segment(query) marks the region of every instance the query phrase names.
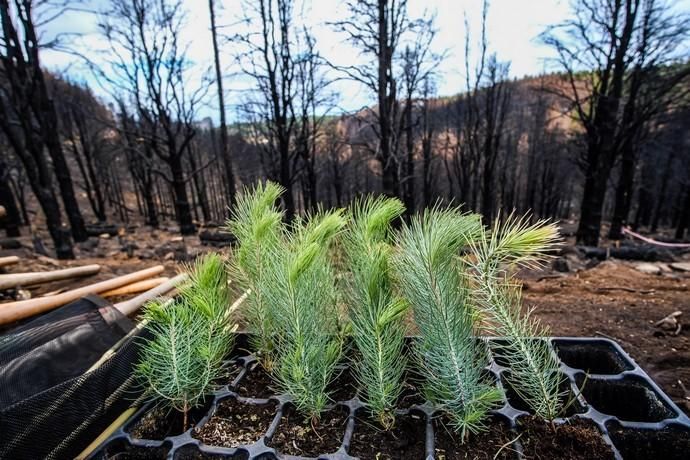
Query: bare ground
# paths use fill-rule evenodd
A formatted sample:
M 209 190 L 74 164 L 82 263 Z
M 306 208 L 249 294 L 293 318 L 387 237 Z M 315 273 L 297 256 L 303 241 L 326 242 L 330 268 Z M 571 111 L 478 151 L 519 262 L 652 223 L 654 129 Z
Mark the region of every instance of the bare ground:
M 606 261 L 593 268 L 559 278 L 548 278 L 537 281 L 540 274 L 533 274 L 525 280 L 525 302 L 535 307 L 535 315 L 549 327 L 553 336 L 592 336 L 607 337 L 616 340 L 686 413 L 690 413 L 690 394 L 684 387 L 690 388 L 690 274 L 672 271 L 658 275 L 641 273 L 634 268 L 635 262 Z M 677 310 L 684 313 L 679 317 L 681 323 L 686 322 L 677 336 L 671 331 L 654 326 L 656 322 Z

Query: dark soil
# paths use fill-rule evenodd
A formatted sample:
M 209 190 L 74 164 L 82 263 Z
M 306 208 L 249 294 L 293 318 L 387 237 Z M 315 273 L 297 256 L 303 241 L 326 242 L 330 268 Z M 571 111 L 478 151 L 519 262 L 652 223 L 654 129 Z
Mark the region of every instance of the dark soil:
M 455 432 L 446 419 L 438 418 L 434 420 L 435 448 L 435 459 L 440 460 L 474 460 L 513 459 L 517 458 L 512 443 L 518 435 L 511 432 L 506 423 L 495 419 L 490 421 L 486 431 L 470 435 L 466 441 L 462 443 L 459 435 Z
M 675 272 L 652 275 L 642 273 L 634 269 L 636 262 L 606 261 L 591 269 L 557 278 L 548 278 L 537 281 L 544 273 L 536 272 L 523 275 L 526 283 L 525 305 L 536 307 L 535 316 L 548 326 L 552 336 L 596 336 L 615 339 L 686 413 L 690 414 L 690 311 L 690 273 Z M 682 331 L 677 335 L 654 326 L 656 322 L 675 311 L 681 311 Z
M 253 363 L 237 386 L 237 393 L 242 396 L 251 398 L 264 399 L 274 396 L 276 392 L 272 390 L 274 384 L 269 374 L 257 363 Z
M 397 417 L 395 427 L 389 431 L 383 431 L 376 422 L 365 416 L 357 416 L 355 428 L 350 444 L 349 455 L 358 457 L 363 460 L 372 459 L 378 460 L 409 459 L 423 459 L 425 455 L 425 436 L 426 430 L 424 417 L 416 414 L 411 414 Z
M 357 383 L 350 367 L 343 369 L 336 369 L 337 376 L 329 385 L 326 392 L 329 393 L 331 399 L 335 402 L 342 401 L 347 401 L 355 397 L 357 393 Z
M 140 418 L 127 430 L 134 438 L 154 440 L 162 440 L 170 436 L 176 436 L 181 434 L 196 424 L 204 417 L 208 410 L 208 404 L 204 404 L 202 407 L 196 408 L 189 411 L 188 416 L 188 427 L 183 427 L 184 421 L 183 414 L 175 410 L 160 407 L 156 407 L 146 413 Z
M 335 453 L 341 446 L 346 427 L 348 412 L 346 408 L 339 406 L 330 411 L 323 413 L 315 432 L 311 425 L 309 420 L 305 420 L 303 416 L 295 411 L 293 406 L 287 406 L 275 433 L 266 444 L 283 454 L 313 457 L 322 454 Z
M 592 422 L 580 419 L 567 424 L 555 425 L 555 433 L 550 424 L 533 417 L 523 417 L 518 420 L 518 429 L 521 434 L 520 439 L 527 459 L 544 460 L 578 460 L 582 459 L 595 460 L 610 460 L 615 459 L 612 450 L 604 441 L 598 429 Z
M 242 445 L 249 445 L 254 443 L 264 436 L 275 416 L 277 404 L 273 402 L 261 405 L 257 405 L 238 402 L 235 398 L 223 400 L 219 405 L 213 416 L 201 427 L 194 431 L 193 436 L 207 445 L 226 447 L 236 447 Z
M 625 460 L 645 460 L 653 458 L 668 460 L 682 460 L 687 459 L 690 452 L 690 430 L 668 427 L 662 430 L 643 430 L 620 428 L 609 428 L 609 434 Z

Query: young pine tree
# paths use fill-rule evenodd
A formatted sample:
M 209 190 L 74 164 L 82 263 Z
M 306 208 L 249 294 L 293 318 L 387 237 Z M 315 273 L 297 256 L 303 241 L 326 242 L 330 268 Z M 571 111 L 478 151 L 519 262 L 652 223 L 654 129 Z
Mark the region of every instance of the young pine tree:
M 413 308 L 415 322 L 419 330 L 420 337 L 416 347 L 417 364 L 425 378 L 425 392 L 428 399 L 441 406 L 450 418 L 452 424 L 464 440 L 468 434 L 482 430 L 488 413 L 502 398 L 502 392 L 484 377 L 483 368 L 489 363 L 483 345 L 475 339 L 476 323 L 478 315 L 470 294 L 464 265 L 459 256 L 460 249 L 470 244 L 482 230 L 479 216 L 462 214 L 456 209 L 433 208 L 413 218 L 410 224 L 403 227 L 398 238 L 400 252 L 395 259 L 395 267 L 401 291 L 405 299 Z
M 361 358 L 356 364 L 356 377 L 364 392 L 363 398 L 366 405 L 383 428 L 387 430 L 393 428 L 395 421 L 395 405 L 402 390 L 402 381 L 407 361 L 403 353 L 405 330 L 403 318 L 407 304 L 394 294 L 391 277 L 391 222 L 404 213 L 404 206 L 398 199 L 366 198 L 355 203 L 349 228 L 345 233 L 344 244 L 347 264 L 352 274 L 347 284 L 347 301 L 352 327 L 352 334 Z
M 291 396 L 298 411 L 311 419 L 312 425 L 316 425 L 328 401 L 327 386 L 332 380 L 335 368 L 342 354 L 342 336 L 340 326 L 335 274 L 329 259 L 330 243 L 346 224 L 341 211 L 317 214 L 306 220 L 297 218 L 293 224 L 293 231 L 270 252 L 265 261 L 260 294 L 266 305 L 270 305 L 275 337 L 275 364 L 272 375 L 280 389 Z
M 474 270 L 477 299 L 489 322 L 490 331 L 506 340 L 501 342 L 492 342 L 492 349 L 509 363 L 510 371 L 508 380 L 512 387 L 538 417 L 551 421 L 562 413 L 565 395 L 560 390 L 564 378 L 559 371 L 558 363 L 544 337 L 549 334 L 531 314 L 532 310 L 523 311 L 520 286 L 511 276 L 505 267 L 512 264 L 533 267 L 543 259 L 548 251 L 553 249 L 558 239 L 557 227 L 542 221 L 530 226 L 526 218 L 515 218 L 511 216 L 502 223 L 497 220 L 492 230 L 482 229 L 480 237 L 473 245 L 475 256 Z
M 245 322 L 251 335 L 250 342 L 265 369 L 270 372 L 272 370 L 275 348 L 275 337 L 274 322 L 271 316 L 271 307 L 265 303 L 260 287 L 265 277 L 265 265 L 267 260 L 281 243 L 284 232 L 282 221 L 283 214 L 276 206 L 277 201 L 283 191 L 281 187 L 268 181 L 265 185 L 259 184 L 252 190 L 246 189 L 239 195 L 230 219 L 227 224 L 227 229 L 237 238 L 237 249 L 233 251 L 230 266 L 230 273 L 234 285 L 238 287 L 236 294 L 240 295 L 245 292 L 249 292 L 243 308 Z
M 156 301 L 146 306 L 144 316 L 151 336 L 142 342 L 140 359 L 135 368 L 135 376 L 142 384 L 150 397 L 165 406 L 169 406 L 183 414 L 183 423 L 186 430 L 189 409 L 197 406 L 213 389 L 214 382 L 223 374 L 223 360 L 232 347 L 234 337 L 230 329 L 228 310 L 229 300 L 226 269 L 223 261 L 218 255 L 210 254 L 198 259 L 190 270 L 190 278 L 187 284 L 180 288 L 179 296 L 171 302 Z

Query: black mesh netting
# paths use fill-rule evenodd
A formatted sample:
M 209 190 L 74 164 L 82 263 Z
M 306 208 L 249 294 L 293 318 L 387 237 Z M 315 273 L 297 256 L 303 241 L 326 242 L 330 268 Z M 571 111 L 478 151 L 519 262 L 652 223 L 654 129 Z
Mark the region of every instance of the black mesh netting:
M 131 377 L 133 364 L 137 361 L 137 345 L 134 332 L 127 334 L 132 325 L 128 320 L 97 297 L 90 297 L 78 301 L 20 326 L 0 337 L 0 458 L 23 459 L 51 458 L 55 459 L 72 458 L 80 452 L 118 416 L 128 407 L 136 396 L 136 390 Z

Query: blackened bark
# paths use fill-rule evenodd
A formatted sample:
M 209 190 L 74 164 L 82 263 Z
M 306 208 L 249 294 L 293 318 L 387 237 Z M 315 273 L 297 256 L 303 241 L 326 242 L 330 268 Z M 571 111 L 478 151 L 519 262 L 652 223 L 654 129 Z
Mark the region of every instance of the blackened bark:
M 651 221 L 650 230 L 653 234 L 657 230 L 661 217 L 662 210 L 667 198 L 667 192 L 671 174 L 673 170 L 673 164 L 675 160 L 676 152 L 677 151 L 673 150 L 668 155 L 666 164 L 661 177 L 659 194 L 656 199 Z
M 202 212 L 202 217 L 205 222 L 210 222 L 210 217 L 209 202 L 207 193 L 201 178 L 202 171 L 197 171 L 197 163 L 194 155 L 196 154 L 190 148 L 188 153 L 190 165 L 193 175 L 192 179 L 196 194 L 197 200 Z
M 636 156 L 634 148 L 631 144 L 627 143 L 622 155 L 621 169 L 619 180 L 616 189 L 614 213 L 612 219 L 608 237 L 613 240 L 618 240 L 623 237 L 622 230 L 623 226 L 627 224 L 627 219 L 630 212 L 631 201 L 634 183 Z
M 413 215 L 415 208 L 415 200 L 414 193 L 415 189 L 414 162 L 414 141 L 413 128 L 412 105 L 412 101 L 409 97 L 405 105 L 405 114 L 404 112 L 405 124 L 406 155 L 405 162 L 404 195 L 404 200 L 407 215 Z
M 378 0 L 378 107 L 379 149 L 377 158 L 382 168 L 382 186 L 384 195 L 395 197 L 399 195 L 398 169 L 391 146 L 392 125 L 391 114 L 392 104 L 396 103 L 394 80 L 391 78 L 392 66 L 392 51 L 389 45 L 390 32 L 388 26 L 390 12 L 387 7 L 387 0 Z
M 578 244 L 588 246 L 598 246 L 600 236 L 600 232 L 602 217 L 603 205 L 607 188 L 607 183 L 614 158 L 613 152 L 609 152 L 603 153 L 596 153 L 590 156 L 599 160 L 589 165 L 588 164 L 580 210 L 580 220 L 576 236 Z
M 190 235 L 196 233 L 196 228 L 193 221 L 186 188 L 186 183 L 181 155 L 170 155 L 169 165 L 172 177 L 172 185 L 175 203 L 174 204 L 177 220 L 180 227 L 180 231 L 182 235 Z
M 229 149 L 225 109 L 221 67 L 220 65 L 219 50 L 217 36 L 217 31 L 215 19 L 214 0 L 209 0 L 209 5 L 215 69 L 218 93 L 218 97 L 220 120 L 220 130 L 221 150 L 223 162 L 225 169 L 225 180 L 228 202 L 231 207 L 234 206 L 236 189 L 231 155 Z
M 5 208 L 6 214 L 0 221 L 4 228 L 7 237 L 17 237 L 21 236 L 20 229 L 21 220 L 20 215 L 12 189 L 10 185 L 9 176 L 9 172 L 4 162 L 0 161 L 0 204 Z
M 52 160 L 55 176 L 56 176 L 65 210 L 70 224 L 72 237 L 78 242 L 85 241 L 88 237 L 84 221 L 75 195 L 71 174 L 64 155 L 59 137 L 56 114 L 54 106 L 48 95 L 43 81 L 43 87 L 42 92 L 45 92 L 42 98 L 42 105 L 44 112 L 44 121 L 42 130 L 46 147 Z
M 690 228 L 690 188 L 685 193 L 684 203 L 681 210 L 676 229 L 675 236 L 676 239 L 682 239 L 685 237 L 685 233 L 688 228 Z

